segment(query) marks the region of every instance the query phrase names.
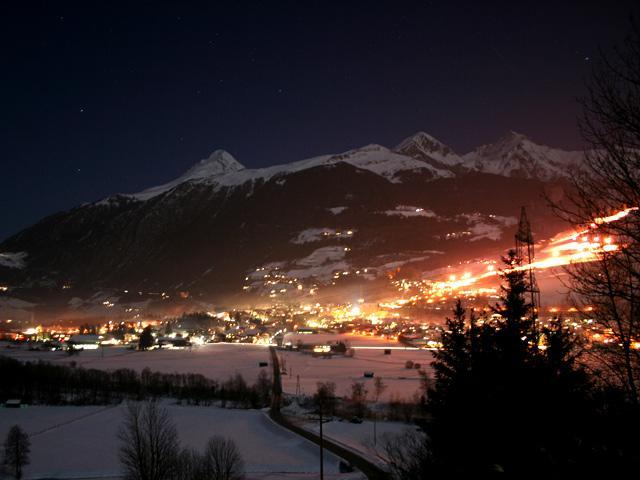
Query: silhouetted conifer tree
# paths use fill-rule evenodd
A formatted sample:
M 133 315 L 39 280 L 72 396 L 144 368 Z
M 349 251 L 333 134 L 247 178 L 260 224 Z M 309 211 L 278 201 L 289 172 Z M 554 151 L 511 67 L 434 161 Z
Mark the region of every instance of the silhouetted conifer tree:
M 4 457 L 3 462 L 13 477 L 18 480 L 22 479 L 23 467 L 29 464 L 30 442 L 28 435 L 17 425 L 14 425 L 9 431 L 4 444 Z
M 428 410 L 432 418 L 427 426 L 427 442 L 429 454 L 429 470 L 421 473 L 447 473 L 456 472 L 473 473 L 502 471 L 519 475 L 548 472 L 575 471 L 581 461 L 589 464 L 589 453 L 593 445 L 588 430 L 591 385 L 585 372 L 575 364 L 576 344 L 559 323 L 544 330 L 545 348 L 539 346 L 539 333 L 530 306 L 526 299 L 527 288 L 526 277 L 514 252 L 510 251 L 504 259 L 503 282 L 501 301 L 492 309 L 499 317 L 486 317 L 476 321 L 472 316 L 469 327 L 465 324 L 466 312 L 459 300 L 442 336 L 443 348 L 435 354 L 433 365 L 435 376 L 434 388 L 429 391 Z

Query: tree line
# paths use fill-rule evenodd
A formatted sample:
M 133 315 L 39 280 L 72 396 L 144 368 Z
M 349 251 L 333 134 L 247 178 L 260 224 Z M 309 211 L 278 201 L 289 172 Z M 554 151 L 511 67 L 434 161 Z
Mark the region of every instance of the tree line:
M 125 400 L 142 400 L 163 397 L 171 397 L 188 404 L 197 405 L 211 405 L 215 403 L 224 407 L 228 405 L 241 408 L 261 408 L 269 405 L 271 396 L 271 379 L 265 370 L 261 370 L 254 384 L 250 386 L 241 375 L 237 374 L 224 381 L 219 381 L 207 378 L 200 374 L 186 373 L 170 373 L 154 372 L 147 368 L 140 372 L 125 368 L 109 371 L 66 365 L 56 365 L 46 362 L 23 362 L 0 355 L 0 400 L 5 401 L 11 398 L 17 398 L 28 404 L 67 405 L 97 405 L 115 403 Z

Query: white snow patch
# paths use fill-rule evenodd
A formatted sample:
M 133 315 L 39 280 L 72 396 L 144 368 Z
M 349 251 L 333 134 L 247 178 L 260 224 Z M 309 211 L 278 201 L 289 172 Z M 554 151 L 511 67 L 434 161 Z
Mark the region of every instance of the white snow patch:
M 331 212 L 332 214 L 337 215 L 338 215 L 349 208 L 346 206 L 338 206 L 336 207 L 328 208 L 327 210 Z
M 318 228 L 310 228 L 300 232 L 291 242 L 295 244 L 302 244 L 311 242 L 315 242 L 321 240 L 325 236 L 324 233 L 327 232 L 327 233 L 332 229 Z
M 27 256 L 27 252 L 2 252 L 0 255 L 0 266 L 17 269 L 22 269 L 25 265 L 25 260 Z
M 294 268 L 285 273 L 290 278 L 307 278 L 309 277 L 326 278 L 330 277 L 334 271 L 340 270 L 342 271 L 349 270 L 350 266 L 344 259 L 346 252 L 345 247 L 339 246 L 327 246 L 315 250 L 308 256 L 298 260 L 294 264 Z
M 298 260 L 296 263 L 303 266 L 317 266 L 331 262 L 334 262 L 343 259 L 346 254 L 345 247 L 339 246 L 328 246 L 317 249 L 308 256 Z
M 260 267 L 251 270 L 247 272 L 246 277 L 253 280 L 260 279 L 264 279 L 265 275 L 269 275 L 272 271 L 280 269 L 286 265 L 286 262 L 282 261 L 272 262 L 265 264 Z
M 470 240 L 472 242 L 484 239 L 496 241 L 500 240 L 504 229 L 517 224 L 518 220 L 514 217 L 509 217 L 494 215 L 489 215 L 488 217 L 479 213 L 475 213 L 471 214 L 463 214 L 459 216 L 466 218 L 469 230 L 473 236 Z
M 84 304 L 84 300 L 82 298 L 78 297 L 73 297 L 68 301 L 68 305 L 69 305 L 76 308 L 81 306 Z
M 320 266 L 299 268 L 294 268 L 286 272 L 289 277 L 298 278 L 305 278 L 314 277 L 320 279 L 327 279 L 331 277 L 335 271 L 348 271 L 350 268 L 350 264 L 346 262 L 343 261 L 339 262 L 331 263 Z
M 300 232 L 297 237 L 291 240 L 292 243 L 297 244 L 301 244 L 315 242 L 329 238 L 351 238 L 356 231 L 352 229 L 340 230 L 329 228 L 310 228 Z
M 416 257 L 408 259 L 391 262 L 381 265 L 379 268 L 386 270 L 391 270 L 402 266 L 408 263 L 422 261 L 431 258 L 431 256 L 422 256 L 420 257 Z
M 437 216 L 433 211 L 419 207 L 413 206 L 402 205 L 398 205 L 392 210 L 388 210 L 379 213 L 389 216 L 398 216 L 406 218 L 413 217 L 417 217 L 434 218 Z

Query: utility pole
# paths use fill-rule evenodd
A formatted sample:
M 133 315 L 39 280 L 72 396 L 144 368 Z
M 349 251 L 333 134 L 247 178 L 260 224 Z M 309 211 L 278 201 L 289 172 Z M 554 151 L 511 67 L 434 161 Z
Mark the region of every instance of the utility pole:
M 373 415 L 373 423 L 374 441 L 374 446 L 378 445 L 377 444 L 377 414 L 374 410 Z
M 319 403 L 319 418 L 320 424 L 319 433 L 320 457 L 320 480 L 324 480 L 323 455 L 323 416 L 322 405 L 323 401 L 321 400 Z

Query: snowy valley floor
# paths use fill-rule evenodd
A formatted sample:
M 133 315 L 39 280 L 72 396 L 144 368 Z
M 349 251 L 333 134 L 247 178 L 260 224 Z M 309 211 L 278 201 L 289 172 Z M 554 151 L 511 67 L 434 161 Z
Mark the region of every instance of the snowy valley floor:
M 432 351 L 405 347 L 401 344 L 380 337 L 348 334 L 337 335 L 331 334 L 312 335 L 314 341 L 324 340 L 330 343 L 340 339 L 354 349 L 353 357 L 336 355 L 331 358 L 316 357 L 295 351 L 279 350 L 280 365 L 283 370 L 282 381 L 284 391 L 289 394 L 313 395 L 317 389 L 317 383 L 329 381 L 336 383 L 336 396 L 350 396 L 353 382 L 363 382 L 371 400 L 373 393 L 373 382 L 375 377 L 381 378 L 386 387 L 379 400 L 385 402 L 393 398 L 407 400 L 411 400 L 413 396 L 421 394 L 420 376 L 417 368 L 406 369 L 405 365 L 407 361 L 418 363 L 421 369 L 431 375 Z M 364 377 L 364 372 L 373 372 L 373 378 Z M 390 348 L 390 354 L 385 354 L 386 348 Z
M 30 406 L 19 409 L 0 408 L 0 439 L 4 438 L 11 425 L 18 424 L 30 435 L 32 444 L 31 465 L 26 468 L 26 479 L 63 479 L 118 478 L 121 473 L 118 457 L 117 433 L 123 418 L 123 405 L 103 407 L 60 407 Z M 208 438 L 215 434 L 228 436 L 238 444 L 245 461 L 248 479 L 264 480 L 317 478 L 319 469 L 319 454 L 317 446 L 273 422 L 265 411 L 178 406 L 168 400 L 167 407 L 176 425 L 183 445 L 202 449 Z M 371 394 L 373 379 L 363 377 L 363 371 L 373 371 L 388 386 L 380 401 L 386 401 L 393 397 L 411 398 L 420 388 L 420 378 L 416 369 L 405 369 L 405 361 L 410 360 L 420 363 L 428 372 L 432 356 L 430 351 L 407 349 L 378 337 L 346 335 L 342 337 L 356 350 L 353 357 L 334 356 L 328 360 L 293 351 L 278 351 L 288 373 L 283 375 L 283 388 L 290 395 L 295 394 L 300 376 L 300 393 L 311 395 L 320 381 L 336 382 L 338 396 L 348 395 L 353 381 L 364 381 Z M 6 344 L 0 348 L 0 353 L 23 361 L 45 361 L 57 364 L 75 363 L 86 368 L 108 369 L 129 368 L 140 371 L 148 367 L 151 371 L 197 373 L 213 379 L 225 380 L 238 372 L 251 384 L 262 369 L 272 374 L 269 349 L 264 346 L 240 344 L 210 344 L 190 349 L 141 352 L 115 347 L 83 352 L 70 358 L 63 352 L 29 351 L 23 348 L 6 348 Z M 325 424 L 325 435 L 363 457 L 380 464 L 372 445 L 373 426 L 367 421 L 361 424 L 334 421 Z M 339 458 L 325 451 L 325 478 L 362 479 L 362 473 L 340 474 L 338 468 Z M 408 426 L 401 423 L 378 422 L 378 440 L 387 433 L 399 433 Z M 304 427 L 315 432 L 318 426 L 308 422 Z M 388 356 L 384 352 L 385 347 L 395 347 Z M 262 362 L 268 362 L 268 367 L 259 367 Z M 327 340 L 337 340 L 332 334 Z
M 254 382 L 260 370 L 259 362 L 269 362 L 270 356 L 268 347 L 263 345 L 245 344 L 216 343 L 196 346 L 190 349 L 167 349 L 144 351 L 133 350 L 120 346 L 106 347 L 102 349 L 81 351 L 78 355 L 70 356 L 63 352 L 30 351 L 25 348 L 0 348 L 0 354 L 12 357 L 22 361 L 46 361 L 55 364 L 68 364 L 72 362 L 81 367 L 108 370 L 126 368 L 141 371 L 145 368 L 155 371 L 170 373 L 196 373 L 212 379 L 225 380 L 239 372 L 249 384 Z
M 121 473 L 118 457 L 118 443 L 117 434 L 123 418 L 124 407 L 119 405 L 108 407 L 50 407 L 34 406 L 17 409 L 0 409 L 0 434 L 3 438 L 12 424 L 19 424 L 31 437 L 31 464 L 26 468 L 25 479 L 50 478 L 118 478 Z M 310 442 L 273 423 L 266 412 L 254 410 L 232 410 L 208 407 L 186 407 L 168 404 L 167 409 L 176 424 L 182 445 L 202 449 L 210 435 L 218 434 L 232 438 L 237 444 L 243 456 L 248 479 L 298 479 L 316 478 L 319 467 L 319 449 Z M 330 453 L 325 451 L 325 470 L 327 478 L 358 479 L 363 477 L 360 473 L 340 474 L 338 468 L 339 459 Z

